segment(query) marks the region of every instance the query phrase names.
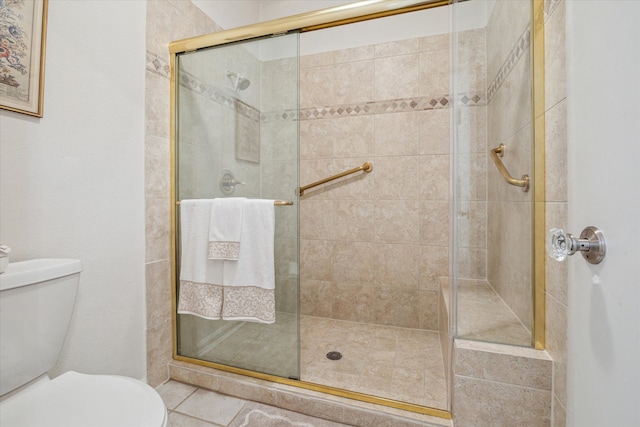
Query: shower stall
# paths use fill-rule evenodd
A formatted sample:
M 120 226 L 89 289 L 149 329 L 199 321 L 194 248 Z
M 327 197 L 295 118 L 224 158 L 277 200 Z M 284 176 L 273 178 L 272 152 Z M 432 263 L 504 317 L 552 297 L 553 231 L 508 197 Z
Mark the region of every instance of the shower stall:
M 543 288 L 536 231 L 545 221 L 535 203 L 544 187 L 539 143 L 533 126 L 535 90 L 532 71 L 538 62 L 532 48 L 533 9 L 531 1 L 453 1 L 358 2 L 172 43 L 172 176 L 175 306 L 180 297 L 181 232 L 180 204 L 182 200 L 239 197 L 273 200 L 275 215 L 275 284 L 276 321 L 272 324 L 208 319 L 176 312 L 174 358 L 249 376 L 374 403 L 448 418 L 451 402 L 451 346 L 454 338 L 542 348 L 544 333 L 535 295 Z

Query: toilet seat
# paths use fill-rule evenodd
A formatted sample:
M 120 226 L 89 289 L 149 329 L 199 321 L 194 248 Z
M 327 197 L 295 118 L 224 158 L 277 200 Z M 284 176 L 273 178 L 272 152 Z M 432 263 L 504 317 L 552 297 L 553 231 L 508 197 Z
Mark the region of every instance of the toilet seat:
M 69 371 L 42 385 L 26 390 L 13 398 L 3 402 L 0 412 L 0 426 L 11 426 L 92 427 L 166 427 L 168 423 L 166 407 L 158 393 L 145 383 L 128 377 L 107 375 L 90 375 Z

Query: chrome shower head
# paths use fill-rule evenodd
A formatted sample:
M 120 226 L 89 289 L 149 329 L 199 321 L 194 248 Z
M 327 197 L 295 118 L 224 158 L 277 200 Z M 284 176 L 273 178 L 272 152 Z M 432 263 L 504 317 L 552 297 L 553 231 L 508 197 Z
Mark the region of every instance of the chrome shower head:
M 237 73 L 231 71 L 227 71 L 227 77 L 231 80 L 233 84 L 233 88 L 235 91 L 247 89 L 250 85 L 250 80 Z

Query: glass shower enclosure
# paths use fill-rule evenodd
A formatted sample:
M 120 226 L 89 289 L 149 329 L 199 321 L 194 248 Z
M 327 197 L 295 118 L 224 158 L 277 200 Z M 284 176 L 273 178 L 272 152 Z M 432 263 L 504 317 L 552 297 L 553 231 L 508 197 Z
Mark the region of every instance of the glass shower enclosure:
M 209 199 L 231 197 L 274 200 L 275 234 L 274 241 L 276 322 L 271 324 L 229 320 L 214 320 L 189 314 L 177 314 L 177 355 L 280 377 L 299 379 L 298 214 L 298 34 L 294 33 L 204 49 L 179 55 L 176 60 L 176 133 L 175 190 L 177 203 L 191 199 Z M 176 262 L 180 263 L 180 230 L 176 230 Z M 176 281 L 179 291 L 180 281 L 179 276 Z

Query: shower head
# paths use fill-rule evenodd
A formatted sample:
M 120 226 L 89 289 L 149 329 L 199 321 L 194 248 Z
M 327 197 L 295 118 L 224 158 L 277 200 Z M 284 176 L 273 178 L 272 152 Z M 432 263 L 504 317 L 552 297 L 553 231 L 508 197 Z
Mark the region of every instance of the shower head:
M 227 71 L 227 77 L 231 80 L 233 84 L 233 88 L 235 91 L 247 89 L 250 85 L 250 80 L 237 73 L 231 71 Z

